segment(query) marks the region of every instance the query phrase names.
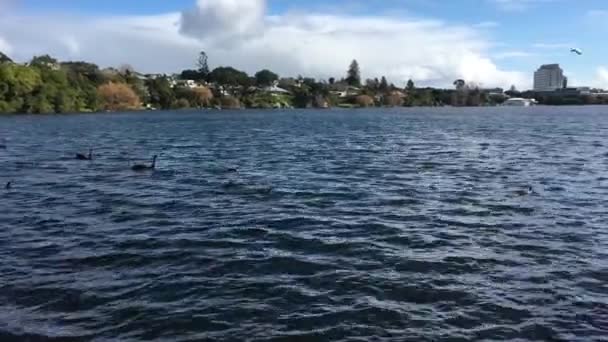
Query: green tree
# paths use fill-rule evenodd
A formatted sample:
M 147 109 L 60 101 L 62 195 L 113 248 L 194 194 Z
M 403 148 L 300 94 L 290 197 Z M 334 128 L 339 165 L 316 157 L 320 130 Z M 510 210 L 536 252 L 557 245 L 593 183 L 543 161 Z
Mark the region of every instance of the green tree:
M 89 63 L 81 61 L 70 61 L 68 62 L 62 62 L 60 67 L 66 71 L 71 82 L 77 83 L 80 85 L 84 85 L 84 83 L 92 83 L 95 87 L 105 83 L 110 80 L 105 78 L 103 74 L 99 68 L 96 64 Z
M 379 90 L 384 91 L 385 91 L 389 90 L 389 86 L 387 80 L 385 76 L 382 76 L 379 87 Z
M 213 70 L 209 75 L 209 79 L 211 82 L 215 82 L 221 85 L 242 86 L 247 87 L 251 85 L 251 80 L 248 75 L 244 72 L 238 70 L 231 67 L 218 67 Z
M 258 71 L 255 75 L 256 84 L 259 86 L 270 86 L 279 79 L 279 75 L 278 75 L 267 69 L 263 69 L 265 70 Z
M 62 69 L 57 69 L 44 67 L 40 67 L 40 74 L 42 81 L 42 85 L 32 93 L 32 97 L 26 99 L 26 105 L 24 111 L 35 113 L 55 113 L 80 112 L 94 109 L 87 107 L 86 93 L 82 91 L 81 86 L 87 86 L 88 84 L 80 84 L 71 82 L 66 71 Z
M 0 65 L 0 112 L 7 113 L 13 113 L 24 112 L 26 101 L 31 99 L 35 92 L 42 84 L 42 79 L 39 70 L 37 69 L 15 64 L 4 63 Z
M 415 85 L 412 79 L 409 79 L 406 86 L 406 90 L 409 92 L 413 92 L 415 89 Z
M 361 86 L 361 74 L 359 65 L 357 61 L 358 60 L 353 60 L 351 63 L 347 72 L 347 76 L 346 80 L 348 84 L 352 86 L 359 87 Z
M 208 57 L 206 53 L 207 52 L 201 51 L 199 54 L 197 61 L 198 72 L 199 74 L 199 78 L 198 80 L 206 79 L 210 71 L 208 64 Z
M 61 62 L 61 70 L 67 74 L 68 86 L 71 89 L 75 91 L 76 100 L 73 105 L 77 106 L 79 111 L 94 111 L 98 110 L 100 104 L 97 91 L 98 86 L 107 82 L 108 81 L 97 65 L 84 62 L 77 61 L 75 62 Z M 64 103 L 63 98 L 64 95 L 60 95 L 59 100 Z M 64 108 L 66 107 L 57 105 L 56 108 Z
M 302 85 L 304 86 L 294 88 L 293 91 L 293 97 L 292 101 L 294 106 L 298 108 L 307 108 L 311 106 L 312 106 L 312 100 L 311 96 L 310 89 L 307 85 Z
M 37 56 L 33 57 L 29 64 L 34 67 L 53 68 L 58 65 L 58 61 L 54 58 L 53 58 L 48 55 L 43 55 L 41 56 Z
M 379 86 L 379 84 L 378 79 L 367 79 L 366 82 L 366 87 L 370 90 L 374 91 L 378 90 Z
M 187 70 L 183 70 L 180 74 L 180 78 L 183 80 L 200 80 L 204 78 L 198 70 L 186 69 Z
M 85 86 L 85 87 L 81 89 L 81 98 L 83 99 L 85 108 L 90 111 L 98 111 L 101 106 L 101 102 L 98 94 L 97 89 L 94 85 L 90 84 Z
M 135 92 L 140 100 L 144 102 L 149 102 L 149 91 L 145 85 L 145 81 L 137 76 L 136 72 L 131 72 L 124 76 L 124 82 L 130 86 Z
M 505 94 L 511 97 L 520 97 L 521 95 L 521 94 L 514 85 L 512 85 L 509 90 L 505 92 Z
M 173 90 L 169 81 L 166 77 L 160 77 L 153 79 L 148 79 L 146 82 L 146 86 L 148 90 L 149 94 L 149 103 L 156 107 L 163 109 L 170 109 L 175 101 L 176 100 L 176 96 Z
M 462 79 L 458 79 L 454 81 L 453 84 L 456 88 L 457 90 L 461 90 L 465 88 L 466 84 L 466 82 Z

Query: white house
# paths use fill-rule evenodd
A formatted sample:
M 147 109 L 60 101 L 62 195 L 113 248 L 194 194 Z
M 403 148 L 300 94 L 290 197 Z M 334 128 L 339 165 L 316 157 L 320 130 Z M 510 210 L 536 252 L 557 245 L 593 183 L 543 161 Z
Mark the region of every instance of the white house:
M 272 94 L 289 94 L 291 93 L 287 90 L 279 87 L 275 85 L 272 86 L 263 88 L 265 89 L 263 90 Z
M 527 107 L 532 106 L 537 104 L 537 102 L 535 99 L 515 98 L 511 98 L 509 99 L 503 103 L 503 106 L 510 106 Z
M 187 88 L 191 88 L 189 89 L 195 88 L 199 86 L 196 81 L 188 79 L 184 79 L 186 80 L 178 80 L 175 82 L 175 86 L 176 86 Z

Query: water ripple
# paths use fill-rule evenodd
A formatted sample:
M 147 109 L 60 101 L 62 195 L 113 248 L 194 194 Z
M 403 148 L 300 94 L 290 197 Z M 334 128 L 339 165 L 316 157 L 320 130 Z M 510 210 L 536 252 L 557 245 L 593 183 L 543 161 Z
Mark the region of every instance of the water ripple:
M 0 152 L 0 182 L 13 181 L 13 188 L 1 192 L 0 269 L 0 341 L 162 340 L 335 341 L 420 341 L 521 340 L 600 341 L 608 335 L 608 258 L 606 156 L 608 121 L 601 107 L 567 108 L 538 107 L 524 110 L 500 108 L 411 110 L 169 113 L 51 116 L 17 116 L 0 118 L 0 139 L 8 143 Z M 154 153 L 160 156 L 157 171 L 133 174 L 129 168 L 133 161 L 147 161 Z M 90 162 L 75 161 L 72 156 L 93 146 L 96 159 Z

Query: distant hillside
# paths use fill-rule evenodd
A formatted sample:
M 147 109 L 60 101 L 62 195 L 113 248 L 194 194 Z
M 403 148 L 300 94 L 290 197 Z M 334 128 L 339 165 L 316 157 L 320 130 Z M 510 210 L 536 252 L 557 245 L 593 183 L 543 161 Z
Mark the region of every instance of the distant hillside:
M 0 63 L 13 62 L 7 55 L 1 52 L 0 53 Z

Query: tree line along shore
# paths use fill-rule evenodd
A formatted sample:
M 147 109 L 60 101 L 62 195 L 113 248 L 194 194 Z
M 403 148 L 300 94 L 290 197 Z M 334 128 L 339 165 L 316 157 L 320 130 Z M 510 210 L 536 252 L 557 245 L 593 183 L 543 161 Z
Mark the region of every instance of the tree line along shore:
M 531 92 L 520 93 L 513 87 L 506 92 L 499 88 L 487 89 L 461 79 L 455 80 L 452 89 L 418 88 L 412 80 L 408 80 L 403 87 L 395 86 L 384 77 L 362 80 L 359 64 L 355 59 L 346 70 L 344 77 L 322 80 L 306 77 L 282 77 L 267 69 L 261 70 L 252 76 L 232 67 L 220 66 L 210 71 L 206 52 L 199 53 L 195 69 L 188 69 L 172 75 L 139 73 L 128 65 L 102 69 L 91 63 L 80 61 L 59 61 L 47 55 L 33 57 L 27 64 L 16 63 L 8 56 L 0 52 L 0 113 L 60 113 L 201 108 L 232 109 L 251 108 L 328 108 L 332 107 L 351 108 L 387 106 L 488 106 L 499 105 L 511 97 L 521 97 L 534 98 L 542 104 L 608 104 L 608 98 L 588 97 L 547 96 Z

